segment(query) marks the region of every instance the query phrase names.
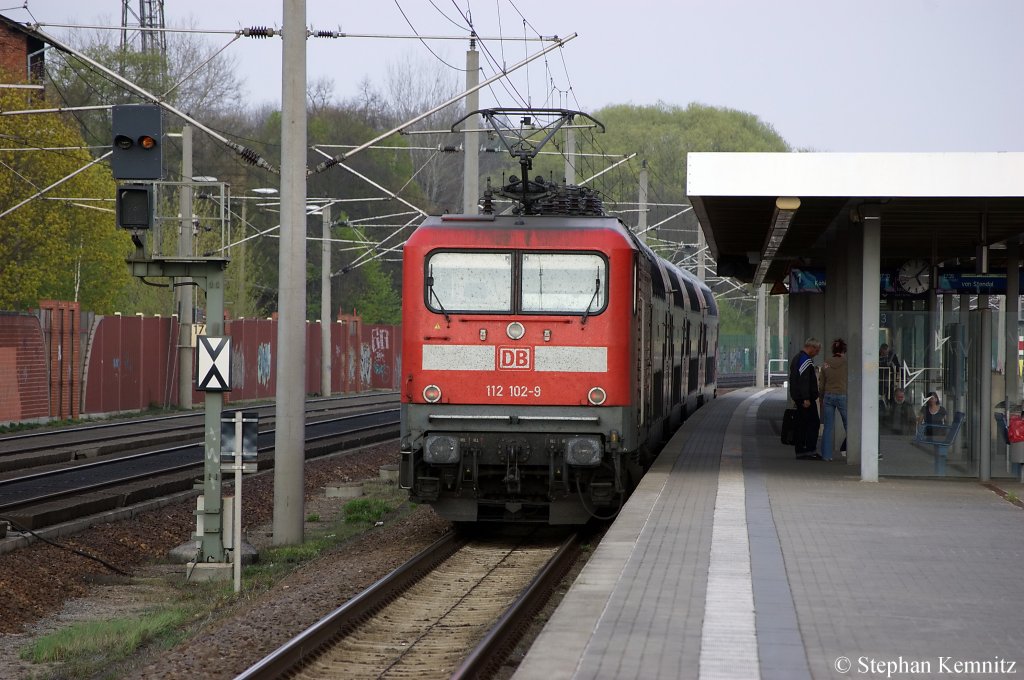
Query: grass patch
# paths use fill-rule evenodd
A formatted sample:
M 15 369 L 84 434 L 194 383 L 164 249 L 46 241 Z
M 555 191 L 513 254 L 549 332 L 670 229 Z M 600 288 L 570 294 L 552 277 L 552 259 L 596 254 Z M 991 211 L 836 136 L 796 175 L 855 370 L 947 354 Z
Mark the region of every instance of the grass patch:
M 318 513 L 311 513 L 306 517 L 306 521 L 312 523 L 319 522 L 321 518 Z
M 265 556 L 271 563 L 297 564 L 317 557 L 322 552 L 322 546 L 319 541 L 308 541 L 300 545 L 275 547 L 266 551 Z
M 184 623 L 190 619 L 191 613 L 187 608 L 176 607 L 152 612 L 139 618 L 123 618 L 106 621 L 76 623 L 69 627 L 43 637 L 20 651 L 20 658 L 37 663 L 65 662 L 80 668 L 94 665 L 98 668 L 112 661 L 119 661 L 127 658 L 144 645 L 174 633 Z
M 186 582 L 180 572 L 166 580 L 173 592 L 164 604 L 155 606 L 144 614 L 107 621 L 77 623 L 38 640 L 20 651 L 21 658 L 32 662 L 58 664 L 52 668 L 42 668 L 31 677 L 66 680 L 124 677 L 131 670 L 141 647 L 168 648 L 190 637 L 206 623 L 220 617 L 237 598 L 230 581 Z M 373 528 L 378 520 L 394 521 L 410 511 L 406 493 L 393 485 L 383 484 L 378 487 L 371 486 L 370 496 L 354 500 L 323 517 L 316 530 L 307 532 L 302 545 L 274 547 L 261 551 L 258 563 L 244 568 L 241 598 L 253 598 L 271 589 L 282 579 L 302 564 L 315 559 Z
M 358 498 L 348 502 L 344 507 L 345 523 L 373 523 L 382 520 L 384 516 L 393 511 L 395 506 L 384 499 L 378 498 Z
M 326 518 L 322 525 L 314 532 L 308 532 L 302 545 L 272 547 L 261 551 L 258 562 L 245 568 L 243 575 L 243 591 L 248 597 L 269 589 L 281 578 L 298 565 L 311 560 L 372 528 L 374 524 L 400 509 L 406 501 L 407 494 L 393 485 L 384 483 L 378 486 L 369 481 L 364 487 L 367 496 L 349 501 L 343 507 L 340 516 L 335 519 Z

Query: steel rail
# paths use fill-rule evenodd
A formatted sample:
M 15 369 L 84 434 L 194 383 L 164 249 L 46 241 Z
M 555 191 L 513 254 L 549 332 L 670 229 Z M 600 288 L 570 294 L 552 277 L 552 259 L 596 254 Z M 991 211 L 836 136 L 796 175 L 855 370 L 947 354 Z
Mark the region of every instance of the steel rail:
M 89 492 L 199 467 L 204 465 L 202 444 L 189 444 L 79 465 L 73 467 L 37 473 L 0 481 L 0 488 L 33 480 L 64 475 L 79 475 L 82 470 L 121 465 L 128 462 L 165 455 L 184 454 L 195 448 L 197 455 L 197 460 L 162 467 L 101 480 L 90 484 L 80 484 L 74 487 L 49 492 L 0 504 L 0 509 L 5 511 Z M 396 419 L 306 438 L 307 443 L 337 438 L 394 425 L 399 421 Z M 329 425 L 343 421 L 387 414 L 397 414 L 400 409 L 387 409 L 380 411 L 367 412 L 314 423 L 313 426 Z M 273 450 L 274 445 L 266 445 L 258 448 L 258 453 Z M 273 429 L 258 433 L 260 436 L 273 434 L 277 431 Z M 274 467 L 272 459 L 266 467 Z
M 557 551 L 511 606 L 498 620 L 450 678 L 461 680 L 491 677 L 504 662 L 527 627 L 572 566 L 579 553 L 580 536 L 574 533 L 565 540 Z
M 365 619 L 386 605 L 459 549 L 466 541 L 453 532 L 449 532 L 404 564 L 366 589 L 236 677 L 236 680 L 267 680 L 283 677 L 312 656 L 322 647 L 347 634 Z
M 452 531 L 400 567 L 237 676 L 235 680 L 263 680 L 288 676 L 319 655 L 320 651 L 349 634 L 354 629 L 468 542 Z M 492 627 L 452 676 L 456 678 L 486 678 L 503 662 L 525 629 L 567 572 L 578 555 L 580 540 L 577 533 L 564 540 L 557 551 Z
M 194 427 L 203 428 L 203 411 L 190 412 L 144 418 L 114 420 L 52 429 L 42 429 L 8 435 L 0 437 L 0 446 L 12 442 L 48 437 L 121 428 L 127 428 L 151 424 L 191 418 L 197 421 Z M 307 400 L 306 414 L 335 410 L 322 404 L 337 402 L 343 408 L 342 402 L 358 399 L 393 396 L 400 394 L 396 391 L 319 398 Z M 237 412 L 264 411 L 273 414 L 273 402 L 256 404 L 246 408 L 225 409 L 225 414 L 232 415 Z M 43 444 L 38 447 L 1 452 L 0 455 L 11 455 L 30 452 L 42 448 L 52 448 L 53 444 Z M 91 444 L 104 440 L 103 437 L 87 442 Z M 114 436 L 105 439 L 115 439 L 120 437 Z M 123 436 L 134 436 L 130 434 Z

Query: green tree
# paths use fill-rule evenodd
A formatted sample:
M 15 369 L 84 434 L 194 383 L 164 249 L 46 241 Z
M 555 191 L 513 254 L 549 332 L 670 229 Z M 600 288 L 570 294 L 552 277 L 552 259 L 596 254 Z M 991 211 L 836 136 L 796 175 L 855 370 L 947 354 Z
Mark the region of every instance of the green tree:
M 112 207 L 114 184 L 105 165 L 93 165 L 35 199 L 26 200 L 92 162 L 76 125 L 58 114 L 26 114 L 0 116 L 0 164 L 7 170 L 0 175 L 0 205 L 12 207 L 27 202 L 0 219 L 0 309 L 23 309 L 35 306 L 40 299 L 51 298 L 81 302 L 83 308 L 100 313 L 113 312 L 118 294 L 129 278 L 124 259 L 133 249 L 127 234 L 115 229 Z M 1 94 L 0 105 L 5 112 L 38 107 L 38 102 L 17 94 Z M 96 202 L 97 197 L 111 202 Z
M 682 248 L 697 243 L 699 226 L 694 212 L 687 209 L 686 183 L 687 153 L 697 151 L 728 152 L 787 152 L 791 147 L 770 125 L 752 114 L 727 108 L 694 103 L 684 107 L 659 103 L 653 106 L 611 105 L 592 114 L 608 128 L 606 134 L 587 135 L 592 150 L 614 151 L 621 154 L 635 151 L 639 156 L 627 164 L 600 177 L 597 186 L 608 198 L 612 209 L 622 209 L 621 215 L 628 224 L 636 225 L 636 213 L 631 210 L 637 200 L 639 161 L 646 159 L 649 171 L 649 203 L 670 205 L 650 205 L 647 220 L 648 225 L 663 224 L 648 234 L 650 244 L 662 256 L 688 268 L 693 268 L 692 248 Z M 753 298 L 741 291 L 722 293 L 719 287 L 719 301 L 723 333 L 752 333 L 755 314 Z
M 401 324 L 401 299 L 392 284 L 390 273 L 384 272 L 378 260 L 374 260 L 363 266 L 365 285 L 351 300 L 352 306 L 366 323 L 379 324 Z

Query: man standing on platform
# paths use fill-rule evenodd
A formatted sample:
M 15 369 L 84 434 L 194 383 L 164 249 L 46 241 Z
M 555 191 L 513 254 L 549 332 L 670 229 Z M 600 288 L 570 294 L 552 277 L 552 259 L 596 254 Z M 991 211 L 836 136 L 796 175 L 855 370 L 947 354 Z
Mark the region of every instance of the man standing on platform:
M 794 441 L 797 458 L 807 460 L 821 460 L 821 456 L 817 453 L 817 443 L 820 421 L 817 409 L 818 391 L 818 381 L 813 359 L 820 351 L 821 342 L 811 336 L 805 342 L 802 350 L 790 361 L 789 378 L 789 394 L 795 405 L 796 411 Z

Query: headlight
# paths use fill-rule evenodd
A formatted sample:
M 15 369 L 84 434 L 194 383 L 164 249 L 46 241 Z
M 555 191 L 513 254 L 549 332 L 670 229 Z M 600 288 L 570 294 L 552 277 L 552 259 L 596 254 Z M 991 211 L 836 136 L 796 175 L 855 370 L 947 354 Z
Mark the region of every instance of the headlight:
M 506 331 L 509 338 L 513 340 L 519 340 L 525 335 L 525 328 L 522 323 L 516 321 L 508 324 Z
M 589 436 L 583 436 L 579 437 L 574 437 L 568 440 L 566 448 L 566 462 L 571 465 L 580 466 L 596 466 L 600 464 L 603 453 L 603 449 L 601 441 L 599 437 Z
M 425 440 L 424 453 L 424 462 L 431 464 L 454 464 L 459 462 L 461 458 L 458 439 L 454 436 L 440 435 L 428 435 Z
M 429 385 L 423 389 L 423 397 L 426 402 L 431 403 L 437 403 L 441 398 L 441 391 L 439 387 L 435 385 Z
M 600 387 L 592 387 L 588 393 L 588 400 L 590 404 L 597 406 L 601 405 L 607 400 L 607 393 Z

